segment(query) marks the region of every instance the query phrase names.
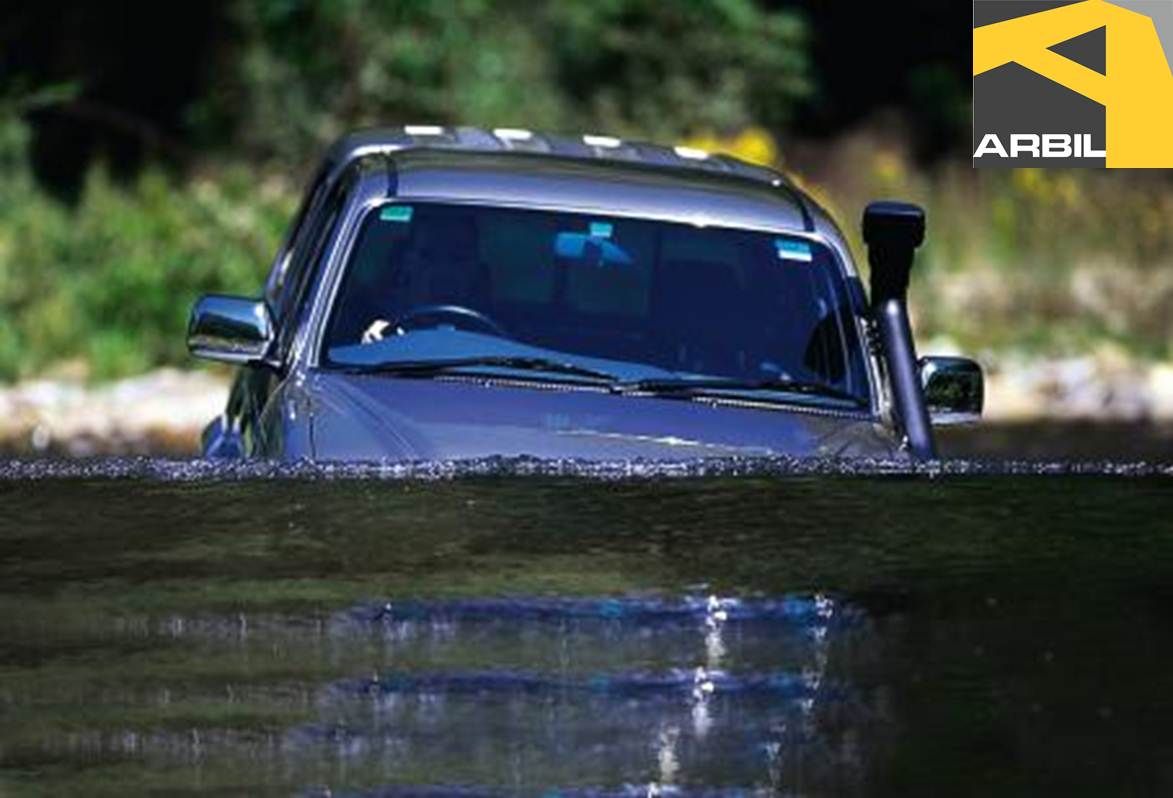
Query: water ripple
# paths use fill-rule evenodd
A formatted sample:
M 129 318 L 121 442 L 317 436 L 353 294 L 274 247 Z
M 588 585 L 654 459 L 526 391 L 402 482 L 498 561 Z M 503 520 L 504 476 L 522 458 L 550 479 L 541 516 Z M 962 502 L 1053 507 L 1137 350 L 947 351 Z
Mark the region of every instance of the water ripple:
M 588 620 L 619 621 L 636 624 L 661 624 L 679 622 L 719 623 L 724 622 L 783 621 L 799 625 L 824 624 L 844 609 L 833 599 L 820 593 L 812 596 L 790 595 L 775 599 L 746 599 L 710 597 L 687 597 L 677 600 L 649 598 L 596 598 L 526 597 L 431 601 L 412 600 L 361 604 L 345 612 L 345 617 L 364 624 L 396 623 L 407 621 L 543 621 Z
M 625 785 L 615 788 L 593 788 L 547 789 L 538 793 L 544 798 L 747 798 L 772 795 L 772 791 L 764 788 L 690 788 L 654 783 L 638 785 Z M 410 785 L 381 787 L 359 792 L 333 792 L 327 789 L 310 791 L 304 794 L 305 798 L 400 798 L 497 798 L 517 794 L 512 791 L 460 785 Z
M 345 695 L 436 694 L 476 694 L 533 695 L 584 693 L 619 698 L 674 698 L 678 696 L 690 696 L 697 699 L 707 696 L 766 694 L 779 698 L 797 700 L 814 697 L 820 686 L 812 676 L 781 671 L 769 673 L 734 675 L 697 668 L 676 670 L 659 674 L 637 673 L 619 673 L 572 679 L 534 673 L 510 671 L 491 671 L 444 673 L 407 673 L 397 672 L 337 682 L 333 689 Z
M 0 461 L 0 481 L 126 479 L 171 482 L 271 479 L 319 480 L 351 479 L 428 481 L 480 477 L 565 477 L 598 480 L 763 476 L 1046 476 L 1173 477 L 1173 463 L 1109 461 L 939 460 L 920 462 L 898 459 L 819 459 L 786 457 L 708 458 L 681 461 L 633 460 L 597 461 L 524 457 L 507 458 L 501 457 L 447 461 L 393 461 L 364 463 L 179 460 L 145 457 L 86 459 L 37 459 Z

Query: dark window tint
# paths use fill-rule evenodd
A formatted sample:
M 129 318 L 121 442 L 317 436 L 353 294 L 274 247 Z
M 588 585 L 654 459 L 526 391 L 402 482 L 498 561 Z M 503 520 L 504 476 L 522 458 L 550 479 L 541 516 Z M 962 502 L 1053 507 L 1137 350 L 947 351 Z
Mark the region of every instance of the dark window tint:
M 384 322 L 405 335 L 416 329 L 465 325 L 460 315 L 448 311 L 420 315 L 412 312 L 428 306 L 452 305 L 473 311 L 493 323 L 469 320 L 470 328 L 548 350 L 598 359 L 643 364 L 681 374 L 752 380 L 787 379 L 817 382 L 867 400 L 867 386 L 862 353 L 843 275 L 827 248 L 799 237 L 587 214 L 426 203 L 396 203 L 370 212 L 348 266 L 326 337 L 327 360 L 346 361 L 329 353 L 360 344 L 372 326 Z
M 326 198 L 323 206 L 310 221 L 305 236 L 292 254 L 289 269 L 276 311 L 280 321 L 279 342 L 282 355 L 286 352 L 304 318 L 309 290 L 317 274 L 329 243 L 334 237 L 348 197 L 357 178 L 357 169 L 352 169 L 339 180 Z
M 290 276 L 295 255 L 309 233 L 311 223 L 324 200 L 327 189 L 327 177 L 330 171 L 329 165 L 325 165 L 311 182 L 295 217 L 287 233 L 265 286 L 265 298 L 271 309 L 277 314 L 284 306 L 283 300 L 286 286 Z

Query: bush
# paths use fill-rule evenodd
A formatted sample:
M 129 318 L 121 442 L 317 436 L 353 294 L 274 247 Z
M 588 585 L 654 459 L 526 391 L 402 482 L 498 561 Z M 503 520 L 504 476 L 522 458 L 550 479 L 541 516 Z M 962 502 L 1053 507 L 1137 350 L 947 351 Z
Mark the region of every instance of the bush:
M 18 123 L 0 123 L 0 136 L 9 148 L 0 177 L 0 371 L 0 379 L 9 380 L 37 373 L 65 360 L 83 359 L 94 377 L 103 378 L 129 374 L 161 363 L 186 363 L 184 333 L 189 306 L 200 293 L 211 291 L 256 293 L 295 202 L 292 190 L 282 183 L 264 183 L 247 170 L 228 168 L 213 179 L 197 177 L 181 183 L 158 169 L 147 169 L 128 187 L 115 184 L 100 166 L 91 170 L 76 208 L 61 205 L 36 186 L 20 157 L 10 151 L 23 145 Z
M 194 109 L 209 142 L 244 146 L 250 154 L 296 163 L 349 128 L 382 124 L 425 123 L 513 126 L 671 138 L 702 129 L 733 130 L 756 122 L 776 127 L 785 123 L 796 104 L 812 95 L 805 19 L 795 10 L 767 10 L 754 0 L 593 0 L 589 2 L 478 0 L 399 0 L 338 0 L 239 0 L 231 7 L 238 36 L 236 51 L 225 56 L 211 94 Z

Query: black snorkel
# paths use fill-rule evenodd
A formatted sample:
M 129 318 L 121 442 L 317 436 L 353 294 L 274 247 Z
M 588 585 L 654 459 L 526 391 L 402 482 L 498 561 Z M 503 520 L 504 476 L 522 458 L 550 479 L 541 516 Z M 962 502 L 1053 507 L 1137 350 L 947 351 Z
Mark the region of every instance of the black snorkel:
M 917 356 L 908 318 L 907 296 L 914 251 L 923 242 L 925 227 L 924 212 L 919 206 L 906 203 L 884 201 L 868 204 L 863 217 L 863 236 L 868 249 L 870 275 L 872 314 L 880 339 L 890 382 L 895 412 L 913 456 L 921 460 L 936 458 L 936 447 L 920 381 Z

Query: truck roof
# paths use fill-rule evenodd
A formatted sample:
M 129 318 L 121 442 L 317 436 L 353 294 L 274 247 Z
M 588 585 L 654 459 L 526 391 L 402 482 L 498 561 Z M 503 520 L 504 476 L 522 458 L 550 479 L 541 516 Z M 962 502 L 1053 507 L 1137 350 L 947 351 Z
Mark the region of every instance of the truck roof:
M 755 229 L 777 229 L 813 232 L 821 210 L 780 172 L 729 157 L 683 146 L 671 147 L 597 135 L 562 136 L 511 128 L 493 129 L 409 125 L 401 127 L 361 130 L 339 139 L 331 148 L 326 159 L 337 166 L 367 155 L 388 155 L 394 169 L 394 195 L 424 199 L 456 199 L 491 203 L 555 207 Z

